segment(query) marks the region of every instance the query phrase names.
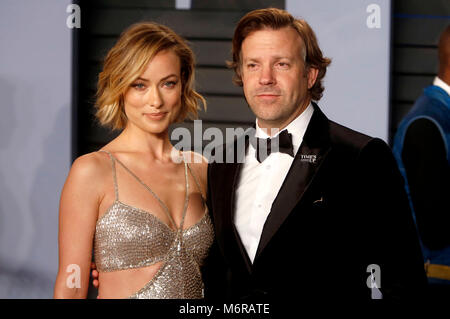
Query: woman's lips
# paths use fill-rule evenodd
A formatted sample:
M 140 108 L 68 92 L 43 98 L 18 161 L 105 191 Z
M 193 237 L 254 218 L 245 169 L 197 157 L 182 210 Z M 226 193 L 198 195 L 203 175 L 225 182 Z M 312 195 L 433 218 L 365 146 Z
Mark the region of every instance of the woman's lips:
M 166 116 L 167 112 L 159 112 L 157 113 L 144 113 L 144 115 L 150 119 L 155 120 L 160 120 Z

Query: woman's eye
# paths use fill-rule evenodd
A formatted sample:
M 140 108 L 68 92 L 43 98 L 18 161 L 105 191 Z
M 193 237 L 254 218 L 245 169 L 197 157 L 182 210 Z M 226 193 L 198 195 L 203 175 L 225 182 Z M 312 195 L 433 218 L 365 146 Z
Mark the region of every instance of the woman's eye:
M 177 83 L 176 81 L 168 81 L 164 83 L 164 86 L 170 88 L 174 87 Z
M 145 89 L 145 84 L 141 83 L 135 83 L 131 86 L 138 90 L 142 90 Z
M 253 69 L 256 68 L 256 64 L 254 63 L 249 63 L 248 65 L 247 63 L 247 68 L 249 69 Z

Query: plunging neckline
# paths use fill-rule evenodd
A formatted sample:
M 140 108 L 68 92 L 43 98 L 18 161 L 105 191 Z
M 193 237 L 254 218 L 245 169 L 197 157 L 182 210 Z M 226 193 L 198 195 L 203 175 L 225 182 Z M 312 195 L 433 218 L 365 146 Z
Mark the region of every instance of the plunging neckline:
M 185 216 L 186 215 L 189 197 L 189 193 L 188 166 L 183 155 L 182 157 L 184 165 L 185 177 L 185 198 L 182 213 L 180 225 L 178 226 L 170 213 L 170 211 L 167 206 L 152 190 L 149 186 L 145 183 L 131 170 L 123 163 L 110 152 L 103 149 L 104 152 L 108 153 L 113 160 L 117 162 L 133 177 L 142 185 L 146 188 L 149 192 L 160 204 L 166 214 L 168 218 L 170 223 L 174 225 L 174 229 L 164 222 L 154 214 L 146 210 L 137 208 L 133 206 L 123 203 L 119 200 L 117 179 L 116 176 L 116 169 L 114 164 L 114 173 L 115 195 L 115 200 L 108 210 L 117 202 L 121 203 L 121 204 L 135 209 L 139 211 L 145 212 L 151 215 L 166 226 L 173 232 L 183 232 L 183 228 Z M 102 217 L 108 213 L 107 211 Z

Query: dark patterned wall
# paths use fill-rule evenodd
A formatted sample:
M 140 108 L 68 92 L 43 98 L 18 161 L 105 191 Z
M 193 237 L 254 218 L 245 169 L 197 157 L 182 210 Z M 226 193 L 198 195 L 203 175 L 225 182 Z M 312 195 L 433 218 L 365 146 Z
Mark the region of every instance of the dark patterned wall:
M 78 76 L 78 86 L 74 106 L 74 157 L 98 149 L 116 135 L 96 125 L 92 114 L 95 89 L 97 75 L 101 67 L 101 60 L 116 40 L 120 32 L 135 21 L 150 20 L 168 25 L 188 40 L 197 56 L 197 89 L 206 97 L 208 104 L 208 111 L 200 116 L 203 121 L 203 130 L 213 125 L 224 130 L 225 127 L 246 127 L 253 122 L 253 117 L 243 97 L 241 88 L 234 86 L 231 81 L 232 72 L 226 68 L 225 62 L 230 56 L 231 40 L 235 25 L 244 14 L 253 9 L 271 6 L 285 8 L 284 0 L 248 0 L 244 1 L 208 0 L 191 0 L 191 10 L 175 10 L 175 1 L 159 0 L 104 0 L 84 1 L 79 1 L 82 11 L 82 28 L 78 30 L 75 38 L 78 42 L 78 62 L 75 66 L 75 72 Z M 390 136 L 394 134 L 399 122 L 425 87 L 431 83 L 437 71 L 437 40 L 441 31 L 450 20 L 450 2 L 446 0 L 393 0 L 392 45 L 392 76 Z M 185 122 L 184 126 L 192 128 L 192 122 Z
M 270 6 L 284 8 L 284 0 L 225 1 L 191 0 L 191 10 L 175 10 L 175 1 L 157 0 L 135 0 L 131 1 L 109 0 L 97 0 L 93 1 L 80 1 L 83 20 L 79 35 L 79 98 L 76 107 L 77 119 L 75 135 L 77 139 L 74 157 L 96 150 L 116 135 L 99 127 L 95 122 L 93 115 L 93 105 L 97 76 L 101 68 L 101 62 L 108 50 L 112 47 L 121 31 L 133 23 L 145 20 L 155 21 L 167 25 L 188 40 L 197 57 L 196 87 L 199 92 L 205 96 L 208 104 L 207 112 L 200 113 L 203 130 L 211 126 L 219 127 L 223 130 L 227 127 L 248 127 L 255 120 L 243 97 L 242 89 L 232 84 L 232 71 L 226 68 L 225 61 L 230 58 L 231 40 L 235 25 L 246 12 L 258 8 Z M 182 125 L 192 129 L 193 123 L 188 121 Z
M 393 55 L 391 105 L 391 123 L 390 132 L 392 137 L 396 130 L 401 119 L 409 110 L 417 98 L 421 95 L 423 88 L 431 84 L 438 70 L 437 42 L 440 34 L 450 22 L 450 0 L 394 0 L 393 15 Z

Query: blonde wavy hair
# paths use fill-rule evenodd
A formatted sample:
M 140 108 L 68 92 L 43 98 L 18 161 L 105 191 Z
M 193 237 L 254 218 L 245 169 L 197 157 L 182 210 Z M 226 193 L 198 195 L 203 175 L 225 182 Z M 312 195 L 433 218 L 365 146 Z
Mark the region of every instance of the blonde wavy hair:
M 181 122 L 187 117 L 194 119 L 198 117 L 198 112 L 201 108 L 198 102 L 202 102 L 204 109 L 206 109 L 206 100 L 194 89 L 195 75 L 195 61 L 194 54 L 185 41 L 171 29 L 163 25 L 151 22 L 140 22 L 132 25 L 121 34 L 117 42 L 110 50 L 104 59 L 103 70 L 99 73 L 96 98 L 96 116 L 101 125 L 109 127 L 115 130 L 124 128 L 127 123 L 127 117 L 124 108 L 124 95 L 129 87 L 142 73 L 150 60 L 161 51 L 170 49 L 180 58 L 181 70 L 180 69 L 182 87 L 181 108 L 174 122 Z

